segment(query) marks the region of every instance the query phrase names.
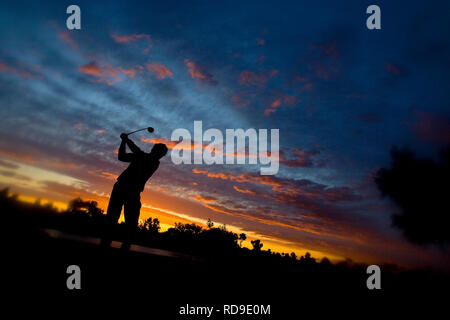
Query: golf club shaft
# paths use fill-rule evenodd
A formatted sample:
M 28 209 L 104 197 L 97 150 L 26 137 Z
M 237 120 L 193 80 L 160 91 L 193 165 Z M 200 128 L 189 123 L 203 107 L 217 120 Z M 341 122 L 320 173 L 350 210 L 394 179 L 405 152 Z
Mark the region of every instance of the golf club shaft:
M 140 129 L 133 131 L 129 133 L 126 134 L 128 135 L 141 131 L 149 129 L 147 128 L 144 128 Z

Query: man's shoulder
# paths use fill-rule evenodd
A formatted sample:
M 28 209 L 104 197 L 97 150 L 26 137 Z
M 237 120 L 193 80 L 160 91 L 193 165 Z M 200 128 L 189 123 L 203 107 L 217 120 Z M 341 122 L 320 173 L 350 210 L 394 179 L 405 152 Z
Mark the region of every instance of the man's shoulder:
M 150 162 L 154 165 L 159 165 L 160 162 L 159 159 L 154 156 L 150 153 L 145 153 L 144 157 Z

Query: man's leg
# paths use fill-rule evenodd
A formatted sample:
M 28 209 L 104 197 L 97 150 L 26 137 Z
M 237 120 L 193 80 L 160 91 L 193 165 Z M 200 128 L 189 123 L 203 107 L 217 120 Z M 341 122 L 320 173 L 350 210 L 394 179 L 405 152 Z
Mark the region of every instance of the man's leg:
M 106 217 L 104 234 L 102 240 L 102 245 L 108 248 L 112 240 L 112 231 L 120 216 L 123 204 L 124 204 L 124 196 L 120 186 L 117 181 L 112 190 L 109 201 Z
M 122 249 L 127 250 L 130 248 L 131 243 L 133 239 L 138 226 L 141 205 L 140 198 L 140 192 L 135 194 L 130 194 L 125 201 L 124 206 L 125 225 L 127 230 L 126 234 L 126 238 L 123 243 Z

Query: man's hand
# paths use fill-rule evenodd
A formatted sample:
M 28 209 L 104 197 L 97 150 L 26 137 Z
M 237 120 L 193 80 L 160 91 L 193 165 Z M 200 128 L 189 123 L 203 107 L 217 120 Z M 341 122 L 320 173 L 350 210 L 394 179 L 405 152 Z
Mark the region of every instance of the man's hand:
M 127 140 L 128 139 L 128 135 L 125 133 L 121 133 L 120 138 L 123 140 Z

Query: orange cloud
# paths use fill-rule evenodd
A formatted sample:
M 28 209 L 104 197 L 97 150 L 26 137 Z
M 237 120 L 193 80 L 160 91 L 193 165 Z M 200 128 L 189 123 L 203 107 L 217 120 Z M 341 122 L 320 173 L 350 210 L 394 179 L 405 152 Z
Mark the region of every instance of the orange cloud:
M 290 156 L 289 160 L 285 155 L 285 152 L 280 152 L 280 154 L 279 158 L 280 164 L 291 167 L 313 167 L 314 164 L 311 158 L 318 154 L 320 152 L 318 151 L 303 151 L 299 149 L 296 149 L 291 152 L 290 151 Z
M 137 71 L 136 70 L 132 68 L 130 69 L 123 69 L 121 66 L 119 69 L 123 74 L 127 75 L 131 78 L 134 79 L 136 75 Z
M 151 73 L 155 74 L 155 76 L 159 79 L 164 79 L 166 76 L 171 77 L 173 74 L 173 72 L 165 66 L 159 63 L 149 63 L 145 66 L 147 66 L 147 70 Z
M 95 76 L 99 76 L 98 77 L 102 75 L 102 71 L 100 67 L 98 66 L 96 62 L 90 62 L 90 63 L 83 65 L 79 67 L 79 71 L 86 74 Z
M 69 169 L 73 169 L 78 168 L 78 165 L 74 163 L 69 162 L 65 162 L 56 160 L 54 161 L 49 161 L 48 163 L 50 167 L 63 168 Z
M 194 200 L 205 203 L 212 202 L 216 201 L 216 198 L 208 196 L 203 196 L 199 194 L 196 194 L 193 198 Z
M 264 114 L 265 116 L 269 116 L 277 111 L 275 110 L 277 109 L 272 108 L 268 108 L 264 110 Z
M 70 33 L 67 31 L 63 31 L 65 32 L 60 32 L 58 35 L 59 38 L 71 46 L 74 50 L 78 50 L 78 46 L 76 42 L 72 39 Z
M 168 148 L 168 149 L 172 149 L 176 146 L 177 146 L 179 142 L 178 141 L 174 141 L 168 140 L 164 138 L 148 138 L 142 137 L 141 140 L 142 142 L 147 143 L 153 143 L 151 144 L 161 143 L 165 144 Z M 183 146 L 184 147 L 179 147 L 181 151 L 182 150 L 192 150 L 194 149 L 194 145 L 192 141 L 190 147 L 187 148 Z M 202 149 L 208 149 L 208 145 L 207 144 L 203 144 L 202 147 Z
M 255 192 L 248 189 L 241 189 L 236 186 L 233 186 L 234 189 L 238 192 L 246 194 L 254 195 L 256 194 Z
M 129 69 L 125 69 L 121 67 L 115 68 L 108 64 L 102 65 L 97 64 L 97 62 L 93 61 L 79 67 L 78 70 L 82 73 L 98 78 L 98 82 L 104 82 L 109 85 L 113 85 L 113 84 L 121 81 L 120 74 L 125 74 L 131 78 L 135 78 L 137 71 L 133 68 Z
M 287 105 L 292 107 L 293 106 L 299 101 L 299 98 L 289 95 L 282 95 L 274 99 L 272 103 L 271 103 L 269 108 L 265 109 L 264 114 L 265 116 L 269 116 L 277 111 L 277 110 L 282 104 Z
M 179 143 L 175 141 L 171 141 L 164 138 L 153 138 L 149 139 L 149 138 L 142 137 L 141 140 L 142 142 L 147 143 L 157 144 L 158 143 L 162 143 L 166 145 L 168 149 L 172 149 Z
M 36 157 L 30 154 L 22 153 L 1 149 L 0 150 L 0 155 L 3 155 L 7 157 L 24 163 L 36 165 L 38 163 L 47 166 L 45 167 L 57 168 L 74 169 L 80 166 L 76 164 L 71 162 L 66 162 L 49 158 Z
M 300 89 L 300 91 L 309 91 L 313 88 L 313 84 L 311 83 L 307 83 L 303 85 Z
M 206 170 L 200 170 L 195 168 L 191 171 L 196 174 L 202 174 L 207 176 L 207 177 L 225 180 L 235 181 L 241 183 L 247 182 L 251 183 L 264 185 L 271 186 L 273 190 L 278 190 L 278 188 L 282 187 L 282 183 L 277 181 L 273 178 L 269 176 L 256 176 L 248 174 L 243 174 L 237 175 L 220 172 L 216 173 L 214 172 L 210 172 Z
M 210 84 L 216 84 L 216 82 L 211 75 L 203 70 L 202 69 L 197 63 L 188 59 L 185 59 L 185 64 L 188 68 L 188 72 L 193 80 L 195 78 L 203 82 L 206 82 Z
M 0 63 L 0 72 L 4 72 L 9 73 L 20 76 L 24 78 L 31 78 L 33 75 L 29 72 L 24 70 L 20 70 L 16 68 L 8 66 L 2 63 Z
M 299 98 L 291 95 L 284 95 L 282 99 L 283 99 L 283 103 L 289 106 L 294 106 L 299 100 Z
M 238 107 L 246 107 L 251 104 L 252 99 L 256 97 L 256 93 L 244 90 L 241 90 L 236 94 L 231 97 L 231 101 Z
M 81 123 L 78 123 L 74 125 L 75 128 L 80 131 L 85 130 L 89 129 L 88 128 L 85 124 Z
M 146 34 L 139 34 L 121 35 L 121 36 L 114 34 L 112 34 L 111 37 L 118 43 L 126 43 L 135 41 L 141 39 L 146 39 L 149 43 L 151 40 L 150 35 Z
M 102 176 L 103 175 L 106 177 L 111 178 L 115 180 L 118 178 L 118 175 L 108 172 L 102 172 Z
M 239 77 L 239 83 L 244 86 L 264 86 L 270 78 L 271 78 L 275 76 L 279 73 L 279 71 L 275 69 L 271 71 L 272 72 L 258 74 L 254 72 L 246 70 L 241 72 L 240 76 Z
M 0 154 L 19 161 L 31 164 L 33 164 L 37 163 L 37 159 L 31 155 L 29 154 L 19 153 L 7 150 L 1 149 L 0 150 Z
M 281 104 L 281 100 L 282 99 L 278 98 L 274 100 L 271 105 L 272 108 L 276 108 L 280 106 Z

